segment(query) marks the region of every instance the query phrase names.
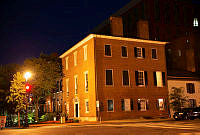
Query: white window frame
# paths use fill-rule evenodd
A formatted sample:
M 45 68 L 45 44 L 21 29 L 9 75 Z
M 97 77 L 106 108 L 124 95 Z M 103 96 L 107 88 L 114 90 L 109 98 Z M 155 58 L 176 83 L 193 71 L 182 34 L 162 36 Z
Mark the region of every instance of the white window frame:
M 161 99 L 158 99 L 158 105 L 159 111 L 163 111 L 164 109 L 164 105 L 165 107 L 164 103 L 164 99 L 163 98 L 159 98 Z M 162 107 L 160 104 L 162 101 Z
M 152 48 L 151 51 L 151 58 L 154 60 L 158 60 L 157 49 L 158 48 Z M 152 50 L 155 49 L 156 51 L 156 58 L 153 58 L 153 55 Z
M 121 47 L 121 57 L 123 58 L 128 58 L 128 47 L 123 45 Z M 127 56 L 125 57 L 122 55 L 122 47 L 125 47 L 126 49 Z
M 84 72 L 85 84 L 85 90 L 86 94 L 88 91 L 88 81 L 89 77 L 88 76 L 88 71 L 86 71 Z M 86 78 L 86 73 L 87 75 L 87 81 Z M 86 87 L 87 86 L 87 89 Z M 86 84 L 87 84 L 87 85 L 86 85 Z
M 115 112 L 114 111 L 114 99 L 108 99 L 107 102 L 107 112 Z M 108 100 L 112 100 L 113 102 L 113 110 L 111 111 L 109 111 L 108 107 L 109 108 Z
M 69 78 L 67 78 L 66 81 L 66 95 L 68 98 L 69 94 Z
M 78 75 L 75 75 L 74 78 L 75 90 L 75 95 L 79 94 L 78 93 Z
M 105 44 L 104 47 L 104 56 L 107 57 L 112 57 L 112 46 L 109 44 Z M 105 54 L 105 46 L 108 45 L 110 46 L 111 55 L 109 56 Z
M 74 66 L 77 66 L 77 51 L 75 51 L 74 54 Z
M 66 113 L 69 114 L 69 102 L 67 102 L 66 111 L 67 109 Z
M 89 45 L 85 45 L 84 47 L 83 45 L 84 53 L 84 61 L 88 60 L 87 59 L 87 51 L 88 53 L 87 49 L 88 47 L 87 46 Z
M 89 100 L 87 99 L 85 99 L 85 113 L 89 113 Z
M 137 55 L 136 53 L 137 57 L 138 58 L 143 58 L 143 52 L 142 47 L 136 47 L 137 51 Z M 141 51 L 141 56 L 138 56 L 138 49 L 142 50 Z
M 139 72 L 143 73 L 143 85 L 139 84 L 137 85 L 140 86 L 145 86 L 145 76 L 144 71 L 138 70 L 138 79 L 137 77 L 139 83 Z
M 113 73 L 113 69 L 105 69 L 105 86 L 110 87 L 108 86 L 113 87 L 114 86 L 114 82 Z M 112 85 L 107 85 L 106 82 L 106 70 L 112 70 Z
M 69 62 L 68 64 L 69 57 L 67 57 L 65 58 L 66 66 L 66 70 L 68 70 L 68 66 Z
M 131 86 L 130 85 L 130 80 L 129 70 L 122 70 L 122 86 L 127 87 Z M 123 77 L 123 71 L 128 71 L 129 84 L 129 85 L 123 85 L 123 80 L 124 82 Z

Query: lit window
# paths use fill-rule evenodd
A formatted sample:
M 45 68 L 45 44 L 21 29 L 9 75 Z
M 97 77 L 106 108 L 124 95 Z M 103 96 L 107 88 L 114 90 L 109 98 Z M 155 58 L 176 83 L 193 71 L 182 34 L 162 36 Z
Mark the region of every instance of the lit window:
M 149 108 L 148 105 L 149 107 L 148 100 L 144 99 L 143 99 L 138 99 L 138 110 L 141 111 L 145 111 L 149 109 Z
M 67 108 L 66 106 L 67 112 L 68 115 L 69 113 L 69 103 L 67 103 Z
M 84 51 L 84 60 L 87 60 L 87 45 L 86 45 L 83 47 Z
M 133 100 L 129 99 L 121 99 L 121 103 L 122 107 L 121 105 L 123 111 L 129 111 L 133 110 L 133 102 L 132 104 Z
M 87 71 L 83 74 L 85 74 L 85 92 L 88 92 L 88 71 Z
M 105 56 L 111 56 L 111 45 L 105 45 Z
M 181 54 L 181 50 L 178 50 L 178 55 L 180 58 Z
M 198 18 L 194 18 L 193 22 L 193 26 L 196 27 L 198 27 Z
M 112 74 L 112 69 L 107 69 L 106 72 L 106 85 L 113 85 Z
M 69 79 L 66 79 L 66 95 L 69 96 Z
M 140 58 L 145 58 L 145 48 L 137 47 L 135 47 L 134 50 L 135 53 L 135 57 Z
M 78 76 L 76 76 L 78 75 L 74 76 L 75 82 L 75 94 L 78 94 Z
M 125 46 L 123 46 L 121 47 L 122 57 L 128 57 L 127 51 L 127 47 Z
M 114 104 L 113 100 L 109 100 L 107 101 L 108 103 L 108 111 L 114 111 Z
M 68 70 L 68 57 L 65 58 L 66 64 L 66 70 Z
M 162 99 L 158 99 L 158 108 L 160 111 L 164 110 L 164 100 Z
M 153 72 L 154 80 L 154 85 L 158 87 L 162 87 L 165 86 L 165 72 L 155 71 L 157 72 Z
M 87 99 L 85 102 L 85 110 L 87 114 L 89 111 L 89 103 Z
M 78 65 L 77 64 L 77 52 L 74 52 L 74 66 Z

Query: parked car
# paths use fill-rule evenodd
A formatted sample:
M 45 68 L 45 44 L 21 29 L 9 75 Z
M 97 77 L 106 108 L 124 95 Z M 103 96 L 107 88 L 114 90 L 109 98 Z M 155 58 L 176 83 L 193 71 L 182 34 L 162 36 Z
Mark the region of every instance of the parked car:
M 184 108 L 180 110 L 182 111 L 176 112 L 174 113 L 173 118 L 176 120 L 192 120 L 198 118 L 200 118 L 200 107 L 196 107 L 198 108 Z

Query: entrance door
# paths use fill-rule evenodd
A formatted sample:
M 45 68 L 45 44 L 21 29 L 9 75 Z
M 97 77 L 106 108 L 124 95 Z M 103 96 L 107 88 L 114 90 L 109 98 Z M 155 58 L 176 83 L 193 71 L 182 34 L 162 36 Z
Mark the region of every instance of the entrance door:
M 75 117 L 78 118 L 79 116 L 79 107 L 78 103 L 75 103 Z

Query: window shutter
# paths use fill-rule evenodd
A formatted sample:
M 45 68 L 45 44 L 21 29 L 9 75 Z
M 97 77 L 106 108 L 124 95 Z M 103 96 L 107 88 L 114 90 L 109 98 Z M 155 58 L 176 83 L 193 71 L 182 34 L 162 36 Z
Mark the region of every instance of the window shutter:
M 145 57 L 145 48 L 142 48 L 142 53 L 144 59 Z
M 165 72 L 162 72 L 162 76 L 163 86 L 165 86 Z
M 131 101 L 130 106 L 131 104 L 131 110 L 134 110 L 134 108 L 133 104 L 134 106 L 133 99 L 129 100 Z
M 149 102 L 150 101 L 146 100 L 146 109 L 149 110 Z
M 157 83 L 156 72 L 153 72 L 154 82 L 154 86 L 157 86 Z
M 137 48 L 135 46 L 134 49 L 135 57 L 137 57 Z
M 138 86 L 138 71 L 135 71 L 135 78 L 136 86 Z
M 125 109 L 124 99 L 121 99 L 121 108 L 123 112 Z
M 140 100 L 139 102 L 138 100 L 138 110 L 141 110 Z
M 144 71 L 145 77 L 145 84 L 147 87 L 148 84 L 148 80 L 147 71 Z
M 159 109 L 159 102 L 157 98 L 156 107 L 158 111 Z

